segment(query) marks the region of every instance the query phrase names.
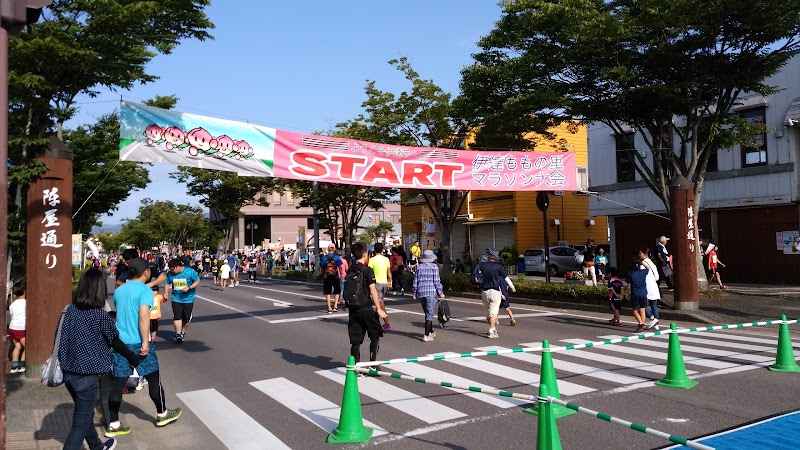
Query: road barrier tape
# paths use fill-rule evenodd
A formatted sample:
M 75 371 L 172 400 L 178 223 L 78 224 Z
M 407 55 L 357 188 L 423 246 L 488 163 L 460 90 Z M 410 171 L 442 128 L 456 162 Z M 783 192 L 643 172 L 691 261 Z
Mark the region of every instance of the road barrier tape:
M 677 436 L 645 427 L 645 426 L 619 419 L 612 416 L 557 399 L 550 397 L 540 397 L 536 395 L 521 394 L 507 391 L 481 387 L 461 385 L 449 382 L 434 380 L 372 369 L 365 369 L 357 366 L 347 366 L 347 370 L 353 370 L 357 372 L 374 376 L 381 376 L 427 384 L 431 384 L 449 388 L 510 398 L 526 400 L 533 402 L 546 402 L 558 404 L 572 410 L 588 414 L 609 422 L 628 427 L 633 430 L 665 439 L 675 443 L 702 450 L 714 450 L 714 448 Z
M 779 319 L 768 321 L 688 328 L 650 332 L 624 337 L 564 346 L 552 347 L 544 350 L 541 346 L 474 352 L 456 353 L 406 358 L 399 358 L 381 361 L 358 362 L 355 367 L 367 367 L 377 365 L 387 365 L 401 363 L 416 363 L 428 361 L 499 355 L 515 353 L 523 353 L 543 351 L 557 352 L 625 342 L 661 335 L 690 333 L 732 329 L 738 329 L 758 326 L 799 323 L 797 319 L 784 321 Z
M 627 427 L 633 430 L 668 440 L 674 443 L 683 445 L 691 448 L 703 450 L 715 450 L 715 448 L 690 440 L 646 427 L 642 425 L 627 421 L 596 411 L 567 402 L 549 396 L 545 398 L 538 397 L 540 402 L 548 402 L 560 405 L 566 408 L 593 416 L 599 419 Z

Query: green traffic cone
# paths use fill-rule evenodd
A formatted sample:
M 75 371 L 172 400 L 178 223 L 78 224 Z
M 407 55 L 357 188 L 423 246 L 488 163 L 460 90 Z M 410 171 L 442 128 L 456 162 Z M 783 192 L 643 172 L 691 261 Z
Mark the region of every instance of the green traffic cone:
M 549 350 L 549 340 L 544 340 L 542 344 L 541 363 L 540 386 L 546 384 L 551 393 L 550 396 L 557 399 L 561 399 L 559 391 L 551 352 Z M 576 412 L 559 405 L 552 405 L 551 411 L 554 419 L 576 414 Z M 537 416 L 539 406 L 538 403 L 531 408 L 526 408 L 523 412 Z
M 681 349 L 678 335 L 672 332 L 669 337 L 667 368 L 665 378 L 655 382 L 656 385 L 666 387 L 685 389 L 690 389 L 699 383 L 688 378 L 686 371 Z M 676 325 L 671 322 L 670 327 L 671 330 L 676 330 Z
M 780 324 L 779 332 L 778 345 L 775 364 L 768 367 L 769 371 L 786 372 L 800 372 L 800 367 L 796 362 L 788 324 L 786 324 L 786 316 L 782 314 L 781 319 L 784 323 Z
M 350 356 L 348 360 L 342 403 L 338 427 L 331 432 L 327 439 L 327 443 L 332 444 L 357 443 L 368 443 L 372 437 L 373 429 L 363 425 L 360 397 L 358 389 L 356 372 L 353 369 L 356 363 L 354 357 Z
M 552 409 L 555 405 L 549 402 L 540 402 L 536 405 L 541 405 L 539 409 L 541 413 L 538 415 L 537 442 L 536 450 L 562 450 L 559 435 L 555 419 Z M 546 384 L 541 383 L 539 387 L 539 397 L 544 398 L 548 397 L 548 389 Z

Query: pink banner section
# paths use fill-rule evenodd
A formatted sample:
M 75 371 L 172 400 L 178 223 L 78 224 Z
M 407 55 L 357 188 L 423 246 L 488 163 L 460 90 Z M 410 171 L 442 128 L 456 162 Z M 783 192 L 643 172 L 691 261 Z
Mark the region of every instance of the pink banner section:
M 274 149 L 274 171 L 276 177 L 396 188 L 476 190 L 517 191 L 577 191 L 577 178 L 575 156 L 573 152 L 557 152 L 487 151 L 480 150 L 468 151 L 438 148 L 397 146 L 355 140 L 303 134 L 277 130 Z

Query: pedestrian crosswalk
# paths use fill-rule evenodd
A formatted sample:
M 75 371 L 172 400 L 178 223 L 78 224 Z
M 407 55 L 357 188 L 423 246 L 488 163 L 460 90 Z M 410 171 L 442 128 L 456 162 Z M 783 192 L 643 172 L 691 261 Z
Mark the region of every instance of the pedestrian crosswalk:
M 364 424 L 375 429 L 373 436 L 408 433 L 408 423 L 436 430 L 435 424 L 447 425 L 467 418 L 529 404 L 524 400 L 419 384 L 389 378 L 368 377 L 357 380 L 362 399 Z M 580 400 L 580 395 L 593 392 L 650 387 L 666 373 L 668 336 L 663 335 L 619 344 L 597 346 L 587 349 L 553 352 L 553 358 L 561 396 Z M 460 385 L 507 390 L 524 394 L 535 394 L 538 387 L 541 362 L 540 352 L 516 352 L 481 358 L 457 358 L 421 363 L 401 363 L 385 365 L 381 370 Z M 284 416 L 301 417 L 313 425 L 309 431 L 318 430 L 321 441 L 337 427 L 340 415 L 341 389 L 346 376 L 343 368 L 316 370 L 314 381 L 303 383 L 283 377 L 248 382 L 253 389 L 252 397 L 264 396 L 258 402 Z M 290 448 L 295 435 L 286 429 L 269 430 L 227 398 L 221 388 L 178 393 L 187 408 L 221 441 L 221 447 L 240 449 L 272 448 L 279 449 Z M 689 376 L 707 377 L 724 375 L 733 371 L 763 369 L 765 364 L 774 361 L 777 339 L 720 333 L 697 333 L 680 335 L 681 345 Z M 553 345 L 581 344 L 584 339 L 563 339 Z M 474 348 L 478 351 L 503 350 L 509 347 L 485 346 Z M 540 347 L 539 341 L 518 344 L 522 347 Z M 796 357 L 800 357 L 800 343 L 793 342 Z M 612 339 L 620 336 L 596 336 L 600 339 Z M 397 429 L 399 423 L 404 424 L 405 429 Z M 399 422 L 398 414 L 406 418 Z M 703 382 L 714 382 L 711 377 Z

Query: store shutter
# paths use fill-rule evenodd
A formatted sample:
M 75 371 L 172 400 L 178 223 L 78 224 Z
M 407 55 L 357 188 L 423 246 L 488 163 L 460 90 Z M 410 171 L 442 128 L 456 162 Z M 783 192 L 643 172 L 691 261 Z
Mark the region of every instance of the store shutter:
M 450 242 L 451 259 L 463 259 L 463 253 L 465 246 L 465 240 L 467 233 L 467 228 L 463 221 L 457 221 L 454 225 L 452 230 Z
M 484 224 L 480 225 L 475 225 L 471 227 L 472 235 L 472 245 L 473 253 L 472 258 L 474 259 L 479 257 L 484 254 L 487 248 L 494 247 L 494 241 L 493 224 Z
M 505 224 L 494 224 L 494 247 L 501 251 L 505 247 L 509 247 L 515 244 L 515 223 L 507 223 Z

